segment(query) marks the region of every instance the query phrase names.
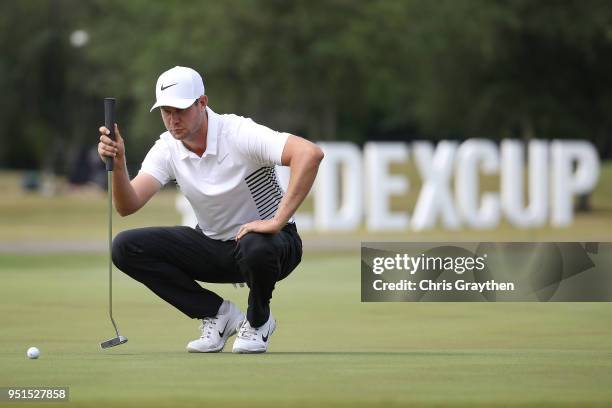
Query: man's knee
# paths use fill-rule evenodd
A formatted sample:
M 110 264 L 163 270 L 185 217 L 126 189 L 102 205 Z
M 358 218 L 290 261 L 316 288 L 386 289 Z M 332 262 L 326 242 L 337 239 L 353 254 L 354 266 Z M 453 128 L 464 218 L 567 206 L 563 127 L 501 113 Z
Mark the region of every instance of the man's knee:
M 239 263 L 244 263 L 250 266 L 250 267 L 260 269 L 257 267 L 264 265 L 269 265 L 277 260 L 278 257 L 274 248 L 272 240 L 270 235 L 250 232 L 240 239 L 237 249 L 237 259 Z
M 133 262 L 133 256 L 139 252 L 136 244 L 138 240 L 137 235 L 134 230 L 127 230 L 116 235 L 112 242 L 112 247 L 111 254 L 114 265 L 121 270 L 125 272 L 130 269 L 129 267 L 131 262 Z

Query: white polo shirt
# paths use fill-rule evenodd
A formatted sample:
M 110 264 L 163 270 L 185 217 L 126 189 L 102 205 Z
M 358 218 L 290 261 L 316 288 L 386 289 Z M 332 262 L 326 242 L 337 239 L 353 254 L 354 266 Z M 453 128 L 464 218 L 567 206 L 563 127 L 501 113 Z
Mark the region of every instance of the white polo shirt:
M 189 150 L 168 132 L 163 133 L 145 157 L 140 171 L 151 175 L 163 185 L 174 180 L 193 208 L 199 225 L 203 232 L 212 239 L 225 240 L 234 239 L 240 226 L 251 221 L 270 219 L 274 216 L 283 195 L 274 169 L 274 165 L 280 165 L 283 149 L 289 134 L 277 132 L 256 123 L 250 119 L 231 114 L 217 114 L 207 107 L 208 120 L 207 146 L 202 158 Z

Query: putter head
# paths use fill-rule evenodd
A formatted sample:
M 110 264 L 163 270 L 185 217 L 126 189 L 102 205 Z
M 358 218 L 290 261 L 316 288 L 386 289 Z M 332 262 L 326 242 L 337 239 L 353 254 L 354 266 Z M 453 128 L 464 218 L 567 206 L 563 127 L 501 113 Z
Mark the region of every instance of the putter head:
M 128 341 L 127 337 L 121 336 L 122 335 L 119 336 L 114 338 L 100 343 L 101 348 L 104 349 L 110 348 L 116 346 L 126 343 Z

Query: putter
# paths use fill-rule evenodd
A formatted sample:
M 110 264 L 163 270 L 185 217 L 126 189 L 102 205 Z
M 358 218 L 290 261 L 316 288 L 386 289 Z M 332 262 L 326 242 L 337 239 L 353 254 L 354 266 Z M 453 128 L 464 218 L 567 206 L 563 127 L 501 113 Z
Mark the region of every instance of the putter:
M 117 326 L 113 317 L 112 304 L 112 243 L 112 182 L 113 158 L 107 156 L 105 162 L 107 174 L 108 217 L 108 249 L 109 261 L 108 265 L 109 287 L 109 316 L 116 333 L 116 337 L 100 343 L 101 348 L 105 349 L 126 343 L 128 341 L 127 337 L 121 336 Z M 105 127 L 109 129 L 110 133 L 109 137 L 115 141 L 115 133 L 114 129 L 115 117 L 115 98 L 104 98 Z

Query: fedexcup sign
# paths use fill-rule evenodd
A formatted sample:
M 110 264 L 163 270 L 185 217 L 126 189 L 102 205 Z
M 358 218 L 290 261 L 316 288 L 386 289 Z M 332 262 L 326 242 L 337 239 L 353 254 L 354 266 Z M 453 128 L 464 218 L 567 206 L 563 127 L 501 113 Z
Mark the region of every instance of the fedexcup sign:
M 549 224 L 558 227 L 570 226 L 573 218 L 573 199 L 576 195 L 590 192 L 596 185 L 599 176 L 600 164 L 596 149 L 589 142 L 580 140 L 532 140 L 527 145 L 517 140 L 503 140 L 500 144 L 484 139 L 469 139 L 463 142 L 443 141 L 436 145 L 423 141 L 411 143 L 367 143 L 362 150 L 353 143 L 319 143 L 325 154 L 313 191 L 314 209 L 312 214 L 300 214 L 297 221 L 301 230 L 314 228 L 323 231 L 349 231 L 359 228 L 364 222 L 368 230 L 427 230 L 440 225 L 448 229 L 470 228 L 483 229 L 496 227 L 503 218 L 516 227 L 525 228 L 539 227 Z M 418 172 L 421 186 L 415 207 L 392 212 L 390 202 L 392 196 L 407 194 L 411 185 L 408 175 L 390 173 L 391 164 L 414 162 Z M 499 191 L 481 191 L 480 176 L 499 176 Z M 277 171 L 282 184 L 287 185 L 289 169 L 280 167 Z

